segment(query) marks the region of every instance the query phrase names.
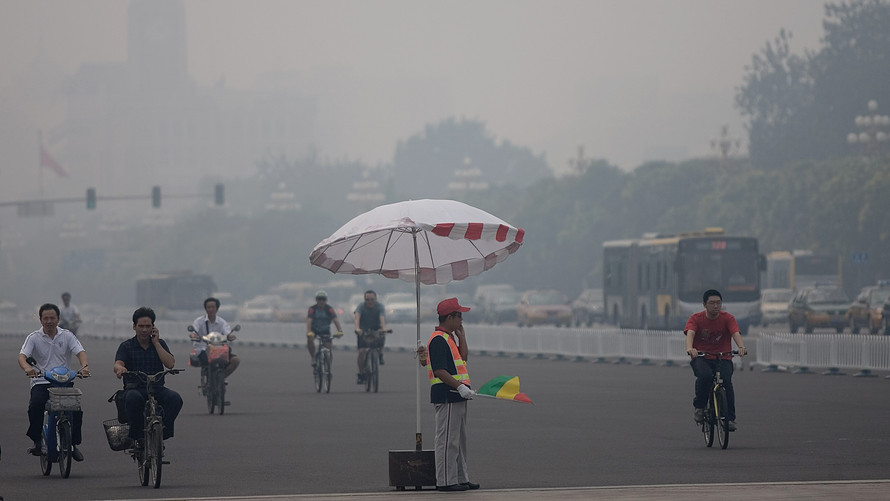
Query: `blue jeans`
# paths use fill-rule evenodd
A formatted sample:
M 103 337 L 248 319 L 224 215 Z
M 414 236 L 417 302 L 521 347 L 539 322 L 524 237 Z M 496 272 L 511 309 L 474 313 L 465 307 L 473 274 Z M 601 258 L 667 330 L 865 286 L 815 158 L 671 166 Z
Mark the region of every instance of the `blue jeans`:
M 126 389 L 124 396 L 125 408 L 129 426 L 128 436 L 134 440 L 144 438 L 144 411 L 147 393 L 144 388 Z M 161 413 L 164 427 L 164 439 L 173 437 L 174 423 L 183 405 L 183 401 L 179 393 L 165 387 L 155 387 L 154 391 L 156 399 L 162 409 L 159 413 Z
M 696 377 L 695 388 L 695 396 L 693 402 L 694 408 L 705 408 L 710 392 L 713 387 L 713 381 L 715 370 L 719 364 L 721 375 L 726 392 L 727 400 L 727 418 L 731 421 L 736 420 L 734 392 L 732 381 L 734 366 L 731 360 L 723 360 L 707 359 L 703 357 L 696 357 L 690 363 Z

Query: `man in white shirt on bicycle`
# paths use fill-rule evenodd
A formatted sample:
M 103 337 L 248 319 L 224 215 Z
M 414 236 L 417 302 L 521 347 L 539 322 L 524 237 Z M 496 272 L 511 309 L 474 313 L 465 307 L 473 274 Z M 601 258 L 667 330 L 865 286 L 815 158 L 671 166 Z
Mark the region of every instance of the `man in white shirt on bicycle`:
M 225 319 L 217 315 L 218 310 L 221 302 L 215 297 L 210 297 L 204 300 L 204 304 L 205 314 L 195 319 L 193 323 L 194 332 L 190 332 L 189 336 L 193 343 L 193 348 L 196 355 L 200 358 L 202 366 L 207 364 L 206 342 L 203 341 L 202 337 L 212 332 L 218 332 L 226 336 L 229 341 L 235 340 L 235 336 L 232 332 L 232 328 Z M 235 371 L 240 364 L 240 360 L 230 349 L 229 354 L 229 361 L 225 371 L 226 378 Z

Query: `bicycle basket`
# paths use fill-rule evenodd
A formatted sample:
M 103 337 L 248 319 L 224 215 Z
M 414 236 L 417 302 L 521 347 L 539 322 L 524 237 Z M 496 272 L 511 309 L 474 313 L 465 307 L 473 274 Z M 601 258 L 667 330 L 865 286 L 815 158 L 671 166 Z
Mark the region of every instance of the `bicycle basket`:
M 120 423 L 117 419 L 103 421 L 103 425 L 110 448 L 114 451 L 120 451 L 132 447 L 132 440 L 128 435 L 129 425 Z
M 378 331 L 366 331 L 363 335 L 364 341 L 368 348 L 373 348 L 377 347 L 382 343 L 383 339 L 383 334 Z
M 82 390 L 71 387 L 53 387 L 48 389 L 49 393 L 48 407 L 52 411 L 81 411 L 81 406 Z

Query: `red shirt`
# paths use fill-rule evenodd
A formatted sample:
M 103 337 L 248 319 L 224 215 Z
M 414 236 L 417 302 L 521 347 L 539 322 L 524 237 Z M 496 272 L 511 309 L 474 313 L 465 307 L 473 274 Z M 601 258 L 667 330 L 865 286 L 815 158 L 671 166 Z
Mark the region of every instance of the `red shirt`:
M 693 348 L 699 351 L 710 352 L 730 352 L 732 348 L 732 334 L 740 331 L 734 316 L 724 311 L 719 312 L 717 319 L 711 321 L 707 316 L 706 311 L 701 311 L 690 316 L 685 327 L 684 332 L 691 330 L 695 332 L 693 343 Z M 732 360 L 732 354 L 725 354 L 720 358 Z M 711 355 L 706 358 L 716 358 Z

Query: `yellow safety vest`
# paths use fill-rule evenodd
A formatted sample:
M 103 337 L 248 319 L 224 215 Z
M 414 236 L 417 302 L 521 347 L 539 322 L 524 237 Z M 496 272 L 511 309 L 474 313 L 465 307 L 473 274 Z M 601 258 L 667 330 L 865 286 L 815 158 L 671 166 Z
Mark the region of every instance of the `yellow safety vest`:
M 431 336 L 427 348 L 427 357 L 430 353 L 429 346 L 433 339 L 439 336 L 443 337 L 449 345 L 457 373 L 453 378 L 463 384 L 470 386 L 470 379 L 468 373 L 466 362 L 462 358 L 458 348 L 452 336 L 447 333 L 440 331 L 435 331 Z M 430 360 L 427 360 L 428 375 L 431 385 L 443 383 L 441 379 L 435 376 L 432 369 Z

